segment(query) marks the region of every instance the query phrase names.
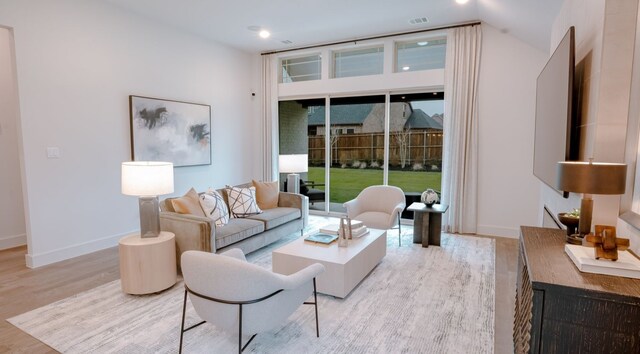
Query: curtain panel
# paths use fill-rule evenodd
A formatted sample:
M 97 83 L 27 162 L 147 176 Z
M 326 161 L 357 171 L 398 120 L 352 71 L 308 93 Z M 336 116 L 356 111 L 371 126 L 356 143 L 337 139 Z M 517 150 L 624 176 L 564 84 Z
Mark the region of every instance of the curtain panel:
M 478 167 L 478 83 L 482 35 L 480 25 L 449 29 L 447 37 L 447 48 L 445 68 L 445 110 L 443 152 L 442 203 L 450 206 L 443 219 L 443 228 L 445 232 L 472 234 L 476 233 L 477 223 L 477 189 Z

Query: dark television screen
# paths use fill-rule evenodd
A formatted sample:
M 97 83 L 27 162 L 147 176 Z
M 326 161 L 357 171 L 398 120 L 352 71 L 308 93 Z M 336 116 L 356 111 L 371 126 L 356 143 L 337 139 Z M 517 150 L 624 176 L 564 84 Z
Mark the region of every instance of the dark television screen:
M 577 160 L 579 145 L 576 133 L 576 118 L 574 110 L 575 30 L 572 26 L 561 41 L 537 79 L 535 129 L 534 164 L 533 172 L 541 181 L 558 191 L 556 184 L 558 161 Z

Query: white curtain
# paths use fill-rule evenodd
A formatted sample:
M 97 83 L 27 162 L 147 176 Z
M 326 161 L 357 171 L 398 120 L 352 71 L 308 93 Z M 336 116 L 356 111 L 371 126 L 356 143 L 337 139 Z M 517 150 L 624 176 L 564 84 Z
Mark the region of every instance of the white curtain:
M 443 204 L 449 205 L 449 209 L 443 219 L 443 228 L 445 232 L 458 233 L 475 233 L 477 224 L 478 127 L 478 82 L 480 63 L 481 41 L 481 25 L 476 25 L 451 29 L 448 33 L 445 72 L 445 109 L 443 155 L 442 200 Z
M 275 181 L 279 177 L 276 175 L 277 167 L 277 159 L 273 157 L 277 152 L 275 141 L 277 141 L 277 129 L 275 129 L 277 112 L 277 100 L 272 96 L 277 93 L 277 76 L 274 66 L 275 61 L 272 55 L 262 55 L 262 80 L 261 84 L 262 94 L 262 125 L 263 137 L 262 141 L 263 145 L 263 181 Z

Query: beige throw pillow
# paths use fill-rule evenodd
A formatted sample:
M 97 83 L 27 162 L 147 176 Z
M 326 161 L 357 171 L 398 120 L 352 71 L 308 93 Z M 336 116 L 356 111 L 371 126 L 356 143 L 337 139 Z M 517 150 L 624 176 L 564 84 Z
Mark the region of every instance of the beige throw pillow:
M 203 217 L 207 217 L 206 216 L 200 204 L 199 200 L 199 196 L 195 189 L 191 188 L 184 196 L 170 200 L 174 209 L 177 213 L 184 214 L 189 214 Z
M 259 208 L 263 210 L 270 209 L 278 207 L 279 193 L 279 184 L 277 181 L 273 182 L 260 182 L 252 179 L 252 183 L 256 190 L 256 197 L 257 203 Z

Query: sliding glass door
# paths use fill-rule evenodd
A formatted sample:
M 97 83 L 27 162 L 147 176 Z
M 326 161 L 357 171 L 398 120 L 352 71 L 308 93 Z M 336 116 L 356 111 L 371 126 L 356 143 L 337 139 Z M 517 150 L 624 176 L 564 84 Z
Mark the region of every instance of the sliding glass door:
M 307 171 L 300 173 L 302 179 L 301 192 L 309 197 L 311 210 L 330 212 L 344 212 L 343 203 L 356 197 L 361 190 L 371 185 L 387 184 L 398 186 L 415 199 L 424 189 L 431 188 L 439 191 L 441 183 L 443 123 L 444 104 L 442 92 L 430 93 L 389 95 L 387 104 L 385 95 L 332 98 L 328 100 L 330 109 L 327 115 L 326 98 L 283 101 L 279 102 L 279 155 L 306 154 L 308 158 Z M 286 181 L 286 174 L 280 174 L 280 181 Z

